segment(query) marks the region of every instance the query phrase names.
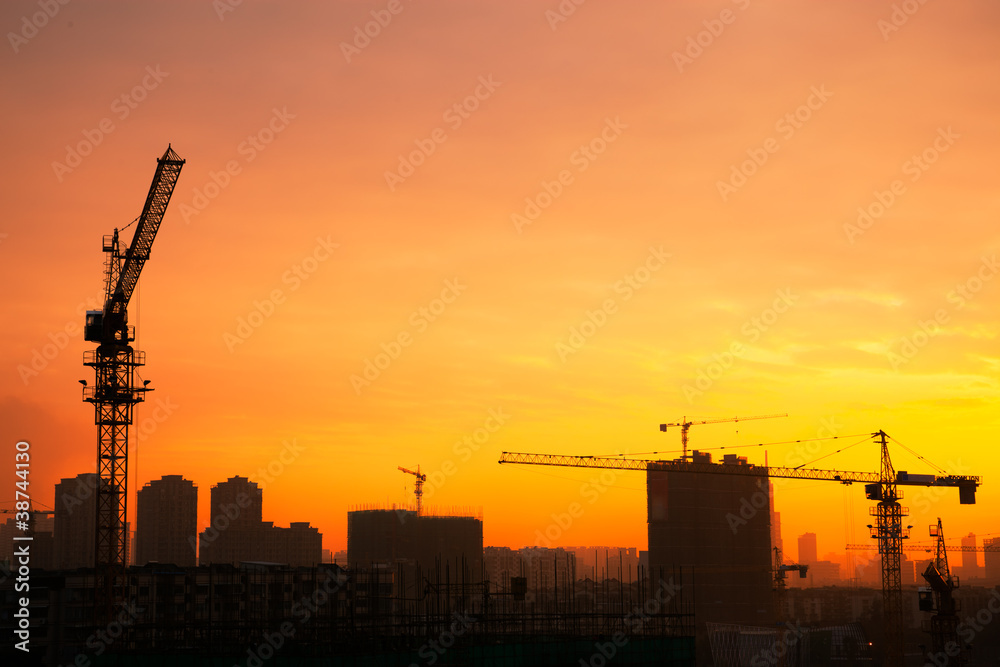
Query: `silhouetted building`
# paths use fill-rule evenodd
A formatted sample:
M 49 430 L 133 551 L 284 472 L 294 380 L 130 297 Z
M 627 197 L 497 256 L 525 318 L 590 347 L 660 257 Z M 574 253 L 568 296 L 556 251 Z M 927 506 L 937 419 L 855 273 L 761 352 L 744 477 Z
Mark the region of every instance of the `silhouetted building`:
M 163 563 L 127 569 L 127 621 L 113 623 L 110 631 L 93 628 L 93 570 L 32 573 L 30 603 L 32 664 L 91 664 L 96 646 L 102 654 L 96 662 L 120 665 L 205 664 L 200 656 L 211 656 L 213 664 L 269 665 L 275 664 L 408 665 L 421 653 L 421 664 L 575 665 L 599 646 L 616 652 L 616 664 L 694 667 L 692 616 L 681 588 L 663 600 L 662 614 L 636 615 L 660 591 L 650 586 L 577 583 L 573 589 L 550 597 L 543 610 L 533 590 L 486 596 L 482 586 L 470 586 L 452 595 L 456 585 L 427 587 L 424 579 L 404 588 L 394 576 L 406 568 L 381 566 L 346 570 L 332 564 L 308 569 L 258 563 L 182 568 Z M 0 610 L 15 610 L 25 593 L 14 591 L 15 578 L 0 579 Z M 12 638 L 20 620 L 11 613 L 0 613 L 0 633 Z M 0 665 L 25 663 L 9 641 L 0 650 Z
M 211 488 L 211 517 L 209 527 L 199 535 L 199 564 L 255 562 L 281 563 L 296 567 L 312 567 L 322 561 L 322 534 L 307 522 L 293 522 L 289 528 L 275 527 L 272 522 L 262 522 L 262 493 L 257 484 L 244 477 L 236 476 Z
M 987 585 L 994 586 L 1000 584 L 1000 537 L 988 538 L 984 540 L 985 577 L 986 575 Z
M 780 549 L 782 554 L 783 558 L 787 560 L 788 556 L 785 552 L 785 542 L 781 537 L 781 512 L 774 510 L 774 484 L 768 481 L 767 485 L 768 493 L 771 497 L 771 547 Z
M 827 561 L 815 561 L 809 564 L 808 575 L 808 580 L 811 586 L 821 586 L 836 585 L 840 583 L 840 564 L 835 562 Z M 912 581 L 912 563 L 909 564 L 910 578 Z
M 773 623 L 768 476 L 657 470 L 654 463 L 647 469 L 647 491 L 650 576 L 655 580 L 668 578 L 674 568 L 683 568 L 683 584 L 693 597 L 699 635 L 703 637 L 705 623 L 729 623 L 766 626 Z M 748 465 L 745 458 L 727 454 L 719 467 Z M 695 451 L 691 459 L 698 464 L 712 464 L 710 455 Z M 705 645 L 701 643 L 700 654 L 704 654 Z
M 521 556 L 519 552 L 508 547 L 485 547 L 483 555 L 485 575 L 493 590 L 510 590 L 510 578 L 527 576 Z
M 262 494 L 258 485 L 245 477 L 236 476 L 211 487 L 210 524 L 199 536 L 199 564 L 224 563 L 235 564 L 245 560 L 259 560 L 259 530 L 262 520 Z
M 637 580 L 638 574 L 639 557 L 638 550 L 633 547 L 582 546 L 565 548 L 575 554 L 577 575 L 578 579 L 589 578 L 596 581 L 600 581 L 606 578 L 629 582 Z
M 83 473 L 74 478 L 64 478 L 55 486 L 54 547 L 53 566 L 58 569 L 73 569 L 81 567 L 93 567 L 95 556 L 96 493 L 98 477 L 96 473 Z
M 197 515 L 197 488 L 192 481 L 183 478 L 179 475 L 168 475 L 149 482 L 138 492 L 136 506 L 135 565 L 143 565 L 152 561 L 175 564 L 183 567 L 196 565 Z
M 577 577 L 575 555 L 572 551 L 562 548 L 526 547 L 519 550 L 519 554 L 523 563 L 529 591 L 535 591 L 537 596 L 543 599 L 557 596 L 559 591 L 565 591 L 570 590 Z
M 798 560 L 799 564 L 810 565 L 818 561 L 817 537 L 815 533 L 806 533 L 798 537 Z
M 963 550 L 961 553 L 961 571 L 963 578 L 969 580 L 982 578 L 983 574 L 978 563 L 978 553 L 975 551 L 969 551 Z M 961 547 L 975 549 L 977 545 L 977 539 L 975 534 L 970 532 L 967 536 L 961 538 Z
M 405 509 L 373 509 L 348 512 L 348 562 L 351 567 L 403 563 L 419 565 L 422 570 L 433 573 L 432 579 L 440 581 L 448 578 L 452 581 L 478 582 L 482 580 L 483 558 L 483 524 L 481 518 L 469 516 L 429 516 Z

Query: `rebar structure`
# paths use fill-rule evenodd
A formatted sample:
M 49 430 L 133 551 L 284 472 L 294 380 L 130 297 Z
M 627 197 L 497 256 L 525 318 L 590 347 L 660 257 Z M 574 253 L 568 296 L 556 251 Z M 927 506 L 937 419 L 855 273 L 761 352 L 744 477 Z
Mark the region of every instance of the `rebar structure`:
M 135 329 L 127 324 L 127 308 L 174 189 L 184 162 L 169 146 L 163 156 L 157 159 L 157 168 L 130 246 L 123 253 L 119 244 L 119 230 L 104 238 L 106 298 L 103 311 L 87 311 L 84 334 L 87 341 L 98 343 L 98 348 L 84 353 L 84 364 L 95 369 L 95 383 L 90 387 L 84 386 L 83 400 L 94 405 L 95 423 L 98 427 L 95 556 L 95 622 L 100 625 L 110 622 L 117 607 L 126 602 L 125 571 L 128 560 L 127 507 L 128 431 L 133 419 L 134 405 L 143 401 L 147 383 L 138 388 L 135 383 L 135 369 L 145 363 L 145 353 L 133 349 L 130 344 L 135 338 Z

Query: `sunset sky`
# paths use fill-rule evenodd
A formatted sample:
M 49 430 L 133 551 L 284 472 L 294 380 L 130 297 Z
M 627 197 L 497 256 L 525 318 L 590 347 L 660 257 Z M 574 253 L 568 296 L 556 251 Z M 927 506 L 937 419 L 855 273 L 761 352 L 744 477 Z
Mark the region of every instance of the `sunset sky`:
M 915 540 L 940 516 L 949 536 L 1000 533 L 999 251 L 1000 5 L 988 0 L 943 3 L 739 1 L 533 2 L 70 2 L 17 0 L 0 4 L 3 160 L 0 272 L 5 290 L 0 418 L 8 499 L 13 495 L 14 442 L 31 441 L 33 499 L 52 507 L 56 481 L 95 469 L 96 427 L 77 380 L 94 378 L 83 364 L 83 311 L 100 303 L 103 287 L 102 237 L 139 215 L 159 157 L 170 143 L 186 163 L 129 311 L 155 392 L 136 409 L 138 446 L 128 470 L 132 490 L 164 474 L 183 474 L 199 486 L 199 527 L 209 524 L 210 486 L 238 474 L 264 483 L 264 520 L 313 522 L 332 551 L 346 548 L 346 512 L 359 504 L 412 502 L 413 481 L 397 465 L 427 472 L 426 505 L 482 509 L 486 545 L 531 546 L 574 501 L 585 511 L 550 544 L 646 546 L 645 476 L 623 472 L 595 495 L 583 488 L 599 471 L 498 466 L 500 451 L 593 454 L 676 452 L 680 432 L 659 433 L 660 422 L 785 413 L 785 418 L 692 427 L 691 446 L 709 448 L 837 436 L 803 455 L 788 443 L 733 450 L 760 464 L 799 464 L 859 471 L 878 470 L 878 448 L 869 440 L 836 454 L 880 428 L 943 470 L 984 476 L 977 506 L 959 505 L 957 491 L 906 490 Z M 775 484 L 786 550 L 794 558 L 796 535 L 817 531 L 821 554 L 867 539 L 868 505 L 862 487 L 794 481 Z M 933 469 L 894 444 L 896 469 L 930 473 Z

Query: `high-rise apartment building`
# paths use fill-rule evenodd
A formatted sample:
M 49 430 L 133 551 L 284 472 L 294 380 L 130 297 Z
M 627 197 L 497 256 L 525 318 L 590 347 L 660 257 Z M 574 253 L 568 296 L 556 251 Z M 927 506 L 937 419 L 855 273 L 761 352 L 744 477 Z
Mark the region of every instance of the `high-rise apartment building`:
M 197 524 L 197 488 L 193 482 L 178 475 L 166 475 L 145 485 L 137 494 L 136 515 L 135 555 L 134 564 L 141 566 L 149 562 L 171 563 L 180 566 L 196 566 Z

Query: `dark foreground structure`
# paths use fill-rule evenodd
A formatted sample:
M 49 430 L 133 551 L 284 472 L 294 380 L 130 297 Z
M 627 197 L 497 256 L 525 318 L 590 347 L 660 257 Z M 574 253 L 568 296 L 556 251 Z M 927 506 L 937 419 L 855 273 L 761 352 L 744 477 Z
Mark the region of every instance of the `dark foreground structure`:
M 97 628 L 94 623 L 94 570 L 31 572 L 29 655 L 12 649 L 5 641 L 0 665 L 89 665 L 282 666 L 471 665 L 671 665 L 694 666 L 694 620 L 681 588 L 672 580 L 632 583 L 580 581 L 569 587 L 535 590 L 521 577 L 497 585 L 488 581 L 472 584 L 405 566 L 347 570 L 335 565 L 296 568 L 264 563 L 186 567 L 152 563 L 127 570 L 128 603 L 110 624 Z M 0 633 L 13 638 L 18 594 L 10 577 L 0 585 Z

